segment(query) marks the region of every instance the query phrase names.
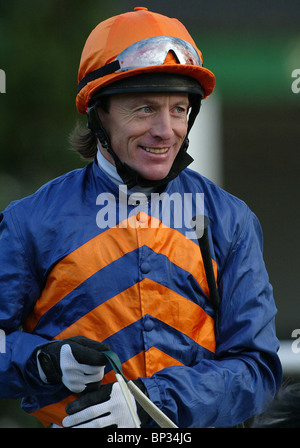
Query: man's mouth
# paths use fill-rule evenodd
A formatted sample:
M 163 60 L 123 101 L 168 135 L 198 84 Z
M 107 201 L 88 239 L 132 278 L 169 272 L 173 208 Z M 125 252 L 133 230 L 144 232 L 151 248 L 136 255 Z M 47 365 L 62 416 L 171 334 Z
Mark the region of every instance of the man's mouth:
M 162 154 L 167 152 L 169 148 L 168 147 L 162 148 L 154 148 L 148 147 L 144 147 L 142 148 L 148 152 L 156 154 Z

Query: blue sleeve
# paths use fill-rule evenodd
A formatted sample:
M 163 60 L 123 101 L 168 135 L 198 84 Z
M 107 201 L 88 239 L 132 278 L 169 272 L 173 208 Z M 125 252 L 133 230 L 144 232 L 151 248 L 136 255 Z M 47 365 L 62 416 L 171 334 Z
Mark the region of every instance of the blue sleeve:
M 23 332 L 21 328 L 24 321 L 32 309 L 40 293 L 40 282 L 34 271 L 33 263 L 30 264 L 29 253 L 22 240 L 19 225 L 16 217 L 11 208 L 0 215 L 0 326 L 2 338 L 0 357 L 0 398 L 17 398 L 37 393 L 41 387 L 36 368 L 32 355 L 37 348 L 49 341 L 37 336 Z
M 180 427 L 220 427 L 233 426 L 262 411 L 267 402 L 273 397 L 280 384 L 282 376 L 281 366 L 277 353 L 279 345 L 275 332 L 275 320 L 276 309 L 273 298 L 272 288 L 269 281 L 262 254 L 262 234 L 259 222 L 248 208 L 243 226 L 231 247 L 219 279 L 219 289 L 221 297 L 221 304 L 216 317 L 216 353 L 214 359 L 204 359 L 193 366 L 183 366 L 169 367 L 157 373 L 150 378 L 143 378 L 149 397 Z

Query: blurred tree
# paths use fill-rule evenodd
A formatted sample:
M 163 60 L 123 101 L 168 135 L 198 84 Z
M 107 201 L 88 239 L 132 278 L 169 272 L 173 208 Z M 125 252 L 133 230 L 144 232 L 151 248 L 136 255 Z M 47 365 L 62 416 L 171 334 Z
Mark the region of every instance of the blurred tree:
M 68 136 L 79 116 L 75 106 L 75 98 L 77 87 L 77 73 L 81 52 L 85 41 L 92 28 L 100 21 L 119 11 L 111 11 L 105 2 L 90 0 L 83 2 L 79 0 L 45 0 L 41 2 L 37 0 L 14 0 L 1 3 L 0 24 L 0 67 L 6 74 L 6 94 L 0 94 L 0 209 L 4 208 L 10 201 L 29 194 L 45 182 L 71 169 L 83 166 L 84 162 L 76 155 L 68 150 Z

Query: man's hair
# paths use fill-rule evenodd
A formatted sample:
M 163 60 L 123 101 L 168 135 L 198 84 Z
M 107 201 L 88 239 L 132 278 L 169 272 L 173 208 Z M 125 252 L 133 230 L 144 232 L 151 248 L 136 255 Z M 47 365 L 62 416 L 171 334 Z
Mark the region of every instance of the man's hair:
M 77 123 L 74 129 L 69 136 L 69 140 L 71 145 L 71 149 L 79 153 L 82 158 L 86 160 L 90 160 L 94 159 L 97 153 L 97 138 L 93 131 L 83 126 L 79 123 Z
M 93 160 L 97 153 L 97 138 L 94 132 L 87 127 L 84 126 L 78 122 L 69 137 L 69 141 L 71 146 L 71 149 L 80 154 L 81 157 L 86 160 Z M 110 95 L 104 96 L 98 100 L 98 106 L 107 113 L 109 112 L 109 103 Z M 90 103 L 93 104 L 93 98 Z

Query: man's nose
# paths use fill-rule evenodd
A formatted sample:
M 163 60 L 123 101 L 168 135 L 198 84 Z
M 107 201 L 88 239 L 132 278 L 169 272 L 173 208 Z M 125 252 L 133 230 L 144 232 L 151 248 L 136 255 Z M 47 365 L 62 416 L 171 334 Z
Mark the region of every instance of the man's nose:
M 151 130 L 150 132 L 152 136 L 156 138 L 160 138 L 162 140 L 167 140 L 171 138 L 174 134 L 172 123 L 172 118 L 170 115 L 169 111 L 163 111 L 156 116 L 152 125 Z

